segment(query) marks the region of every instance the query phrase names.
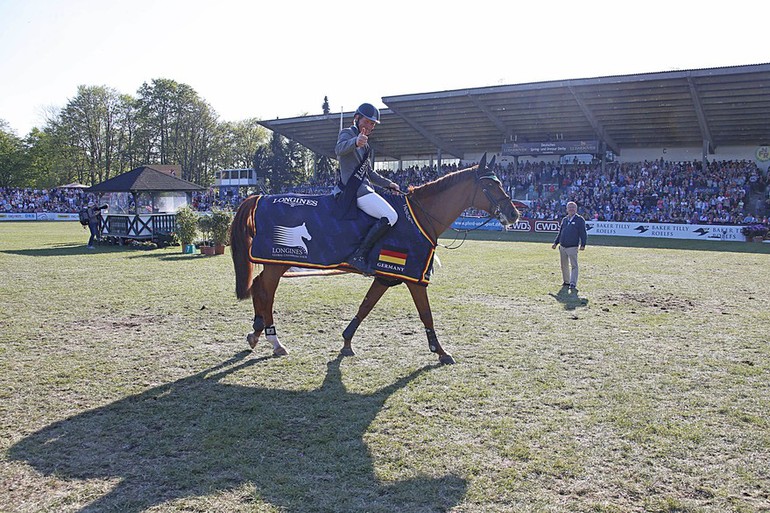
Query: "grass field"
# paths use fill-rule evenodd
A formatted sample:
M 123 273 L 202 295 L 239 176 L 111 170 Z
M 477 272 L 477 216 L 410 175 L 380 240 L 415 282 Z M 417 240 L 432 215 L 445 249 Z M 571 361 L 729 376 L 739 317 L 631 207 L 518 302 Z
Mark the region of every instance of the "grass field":
M 467 512 L 770 512 L 770 244 L 649 241 L 655 248 L 636 247 L 639 241 L 594 237 L 582 254 L 579 293 L 561 294 L 557 252 L 550 249 L 549 237 L 478 234 L 490 240 L 468 240 L 457 250 L 438 249 L 442 264 L 429 289 L 439 340 L 458 362 L 455 366 L 437 366 L 405 286 L 392 288 L 356 333 L 356 357 L 340 359 L 341 335 L 370 283 L 359 275 L 284 279 L 275 306 L 278 333 L 291 355 L 274 359 L 265 340 L 251 353 L 245 341 L 253 313 L 249 302 L 236 302 L 230 256 L 182 255 L 179 247 L 148 251 L 106 246 L 86 251 L 87 234 L 75 223 L 0 223 L 0 512 Z

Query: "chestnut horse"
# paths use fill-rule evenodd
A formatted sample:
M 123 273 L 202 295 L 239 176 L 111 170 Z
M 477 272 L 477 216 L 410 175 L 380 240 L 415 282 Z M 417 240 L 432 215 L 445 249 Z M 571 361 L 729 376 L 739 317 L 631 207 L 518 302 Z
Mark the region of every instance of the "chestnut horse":
M 479 165 L 448 174 L 438 179 L 420 186 L 410 188 L 409 199 L 413 206 L 416 219 L 423 228 L 435 247 L 439 236 L 446 231 L 464 210 L 471 207 L 488 212 L 505 226 L 515 223 L 519 217 L 519 212 L 492 171 L 494 156 L 487 168 L 485 154 Z M 239 299 L 252 298 L 255 315 L 252 332 L 248 334 L 247 340 L 253 350 L 262 331 L 273 346 L 273 354 L 277 356 L 288 354 L 276 333 L 273 316 L 274 297 L 281 277 L 290 268 L 290 264 L 263 264 L 263 270 L 253 279 L 254 266 L 249 257 L 255 229 L 253 216 L 258 196 L 250 196 L 241 203 L 234 218 L 231 229 L 231 250 L 236 276 L 236 294 Z M 354 354 L 351 345 L 355 331 L 389 287 L 401 281 L 390 278 L 376 276 L 356 314 L 343 333 L 344 344 L 340 354 L 347 356 Z M 437 354 L 441 363 L 454 363 L 452 356 L 443 349 L 435 333 L 432 315 L 427 293 L 427 286 L 405 281 L 425 329 L 430 351 Z M 356 272 L 352 269 L 342 268 L 350 272 Z

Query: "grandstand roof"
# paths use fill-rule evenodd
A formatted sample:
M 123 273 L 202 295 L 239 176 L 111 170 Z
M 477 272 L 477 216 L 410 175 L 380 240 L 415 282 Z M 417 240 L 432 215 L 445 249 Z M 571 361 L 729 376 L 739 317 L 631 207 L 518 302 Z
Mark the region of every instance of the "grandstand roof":
M 603 141 L 607 149 L 621 155 L 625 148 L 680 147 L 707 147 L 710 153 L 720 146 L 770 145 L 770 63 L 741 66 L 540 82 L 382 97 L 387 108 L 381 111 L 381 121 L 370 141 L 378 159 L 425 158 L 441 151 L 443 156 L 460 158 L 501 147 L 505 142 Z M 260 121 L 263 126 L 299 143 L 320 155 L 336 158 L 334 148 L 340 125 L 340 113 Z M 352 121 L 353 112 L 343 113 L 345 127 Z

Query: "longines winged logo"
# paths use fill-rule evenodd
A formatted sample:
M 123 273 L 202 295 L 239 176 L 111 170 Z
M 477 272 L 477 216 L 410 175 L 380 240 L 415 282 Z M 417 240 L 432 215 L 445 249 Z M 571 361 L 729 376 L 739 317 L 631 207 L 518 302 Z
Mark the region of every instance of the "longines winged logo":
M 275 226 L 273 240 L 275 244 L 288 247 L 301 248 L 307 254 L 307 247 L 304 240 L 310 241 L 312 238 L 308 231 L 305 222 L 302 225 L 294 227 L 279 226 Z

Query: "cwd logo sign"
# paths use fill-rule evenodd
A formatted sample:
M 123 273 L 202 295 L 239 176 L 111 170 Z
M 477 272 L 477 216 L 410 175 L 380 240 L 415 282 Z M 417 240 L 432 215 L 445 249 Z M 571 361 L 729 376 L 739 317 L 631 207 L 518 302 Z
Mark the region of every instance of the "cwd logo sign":
M 535 232 L 546 232 L 551 233 L 559 231 L 559 221 L 535 221 Z
M 506 227 L 506 231 L 523 232 L 528 232 L 532 231 L 532 225 L 530 220 L 522 219 L 513 224 Z

